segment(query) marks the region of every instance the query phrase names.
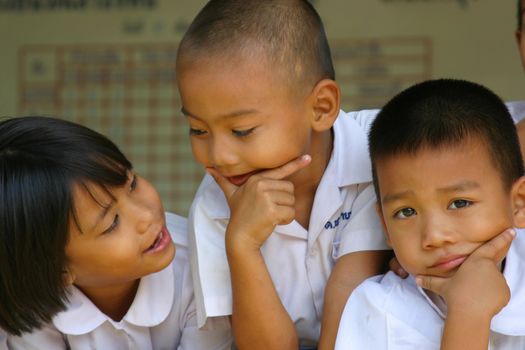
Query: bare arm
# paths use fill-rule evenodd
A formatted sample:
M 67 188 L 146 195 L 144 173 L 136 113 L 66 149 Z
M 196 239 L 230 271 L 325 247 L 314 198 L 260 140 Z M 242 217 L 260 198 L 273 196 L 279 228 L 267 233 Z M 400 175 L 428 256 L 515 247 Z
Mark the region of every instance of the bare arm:
M 451 312 L 447 315 L 441 345 L 441 350 L 448 350 L 481 349 L 485 350 L 488 349 L 490 323 L 492 317 L 487 317 L 487 315 L 474 316 L 470 313 L 459 310 L 458 312 Z
M 259 249 L 239 242 L 233 242 L 227 245 L 227 252 L 231 275 L 233 299 L 233 306 L 232 327 L 237 346 L 241 349 L 298 349 L 298 341 L 294 325 L 280 300 Z
M 338 259 L 332 271 L 326 286 L 324 300 L 324 305 L 319 346 L 319 350 L 330 350 L 334 348 L 340 319 L 347 300 L 353 290 L 363 281 L 367 278 L 384 272 L 386 264 L 391 256 L 391 251 L 363 251 L 346 254 Z
M 260 249 L 277 224 L 287 224 L 295 218 L 295 200 L 293 184 L 283 179 L 310 163 L 311 157 L 301 157 L 278 168 L 259 173 L 249 178 L 247 182 L 239 187 L 235 186 L 215 171 L 210 171 L 226 196 L 232 214 L 226 231 L 226 251 L 230 269 L 233 301 L 232 327 L 236 345 L 241 349 L 292 349 L 297 350 L 298 342 L 295 326 L 280 300 L 262 255 Z

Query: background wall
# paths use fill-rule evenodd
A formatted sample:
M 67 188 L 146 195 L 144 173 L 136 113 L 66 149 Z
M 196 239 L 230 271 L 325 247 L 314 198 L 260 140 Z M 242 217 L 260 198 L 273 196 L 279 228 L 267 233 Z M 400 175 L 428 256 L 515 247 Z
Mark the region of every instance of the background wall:
M 188 139 L 186 122 L 182 116 L 175 82 L 174 63 L 177 44 L 192 18 L 206 1 L 199 0 L 0 0 L 0 116 L 36 114 L 52 115 L 86 124 L 111 137 L 132 160 L 137 170 L 156 185 L 162 195 L 166 209 L 185 215 L 203 172 L 192 160 Z M 486 85 L 507 101 L 523 99 L 525 82 L 513 34 L 516 26 L 516 5 L 514 0 L 318 0 L 313 2 L 323 18 L 332 48 L 338 82 L 343 86 L 343 109 L 378 108 L 395 93 L 414 83 L 428 78 L 449 77 L 469 79 Z

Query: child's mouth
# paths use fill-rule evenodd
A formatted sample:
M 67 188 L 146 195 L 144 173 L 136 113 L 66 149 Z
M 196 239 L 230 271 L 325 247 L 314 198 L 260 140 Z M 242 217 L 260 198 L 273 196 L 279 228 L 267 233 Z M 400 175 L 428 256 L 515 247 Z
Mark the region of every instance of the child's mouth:
M 164 250 L 169 244 L 171 241 L 171 237 L 166 227 L 164 227 L 160 232 L 155 240 L 144 252 L 145 253 L 153 253 Z
M 240 175 L 233 176 L 227 177 L 228 181 L 234 185 L 237 186 L 241 186 L 253 175 L 258 171 L 254 171 Z

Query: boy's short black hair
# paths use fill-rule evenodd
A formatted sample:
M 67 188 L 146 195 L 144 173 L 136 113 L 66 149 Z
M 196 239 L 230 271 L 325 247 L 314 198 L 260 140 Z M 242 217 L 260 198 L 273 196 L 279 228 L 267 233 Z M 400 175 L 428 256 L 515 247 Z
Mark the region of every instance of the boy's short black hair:
M 490 90 L 478 84 L 462 80 L 442 79 L 419 83 L 403 91 L 388 102 L 378 114 L 371 127 L 369 135 L 369 148 L 372 161 L 373 178 L 378 200 L 380 202 L 380 195 L 375 164 L 379 160 L 400 154 L 415 154 L 423 148 L 429 147 L 433 149 L 460 144 L 470 137 L 480 139 L 486 146 L 506 188 L 510 188 L 514 181 L 524 174 L 524 169 L 517 132 L 512 118 L 504 102 Z
M 72 222 L 78 224 L 78 217 L 83 213 L 75 212 L 73 193 L 74 186 L 92 183 L 108 191 L 111 187 L 125 185 L 132 165 L 113 143 L 101 134 L 80 125 L 58 119 L 43 117 L 20 117 L 0 121 L 0 327 L 15 335 L 31 331 L 50 321 L 55 314 L 64 309 L 67 298 L 67 287 L 65 281 L 67 262 L 65 250 L 69 235 L 69 226 Z
M 256 61 L 267 59 L 271 67 L 284 67 L 284 78 L 297 87 L 297 80 L 312 85 L 323 79 L 335 79 L 335 75 L 331 55 L 322 20 L 312 5 L 305 0 L 211 0 L 201 10 L 195 18 L 181 41 L 178 52 L 177 63 L 199 57 L 207 57 L 217 55 L 227 58 L 240 54 Z M 260 55 L 264 51 L 264 58 Z

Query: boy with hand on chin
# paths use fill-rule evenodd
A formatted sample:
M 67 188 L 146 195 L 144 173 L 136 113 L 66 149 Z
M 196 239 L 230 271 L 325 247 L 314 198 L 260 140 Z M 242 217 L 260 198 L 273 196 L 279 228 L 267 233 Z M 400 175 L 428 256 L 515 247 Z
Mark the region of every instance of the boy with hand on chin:
M 369 279 L 354 290 L 344 310 L 336 342 L 336 349 L 525 349 L 525 328 L 522 323 L 525 300 L 525 282 L 521 276 L 525 263 L 525 237 L 518 235 L 511 245 L 515 232 L 507 228 L 525 226 L 525 178 L 519 143 L 514 123 L 504 103 L 494 94 L 480 85 L 460 80 L 436 80 L 418 84 L 397 95 L 381 110 L 371 127 L 369 145 L 379 212 L 387 237 L 401 265 L 411 276 L 404 280 L 390 272 Z
M 193 154 L 212 176 L 206 176 L 198 191 L 190 212 L 192 264 L 200 326 L 210 317 L 231 314 L 236 344 L 241 348 L 258 349 L 311 348 L 332 349 L 343 304 L 353 288 L 363 280 L 381 271 L 388 254 L 380 223 L 375 213 L 375 199 L 366 142 L 366 126 L 357 115 L 347 115 L 339 110 L 340 91 L 335 79 L 329 48 L 320 17 L 308 1 L 212 0 L 204 7 L 191 24 L 179 47 L 177 61 L 177 78 L 184 112 L 189 122 Z

